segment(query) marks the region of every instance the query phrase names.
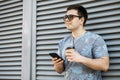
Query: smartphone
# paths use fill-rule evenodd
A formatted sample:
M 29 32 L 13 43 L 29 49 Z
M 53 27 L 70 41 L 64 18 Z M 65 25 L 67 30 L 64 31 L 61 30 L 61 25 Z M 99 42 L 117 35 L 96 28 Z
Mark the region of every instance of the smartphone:
M 49 55 L 53 58 L 57 57 L 55 58 L 61 58 L 63 60 L 57 53 L 49 53 Z

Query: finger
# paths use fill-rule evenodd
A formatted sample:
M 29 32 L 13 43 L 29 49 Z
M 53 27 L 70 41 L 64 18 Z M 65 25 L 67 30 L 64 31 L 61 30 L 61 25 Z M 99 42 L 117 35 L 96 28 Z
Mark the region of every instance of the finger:
M 73 51 L 71 50 L 66 50 L 66 53 L 71 53 Z
M 70 59 L 67 61 L 74 62 L 72 61 L 74 60 Z
M 66 53 L 67 58 L 68 57 L 72 56 L 72 53 Z
M 70 59 L 72 59 L 72 57 L 70 56 L 65 57 L 69 60 Z
M 62 59 L 58 58 L 60 59 L 56 59 L 55 62 L 56 63 L 60 62 Z
M 74 52 L 76 50 L 72 49 L 66 49 L 66 52 Z
M 62 60 L 61 60 L 54 65 L 62 65 L 64 61 Z
M 56 61 L 58 59 L 56 58 L 52 58 L 52 61 Z
M 61 60 L 57 63 L 61 63 L 60 64 L 64 62 L 65 61 Z
M 52 59 L 53 64 L 55 64 L 59 62 L 59 59 L 55 58 Z
M 72 62 L 74 60 L 72 58 L 68 58 L 68 61 Z

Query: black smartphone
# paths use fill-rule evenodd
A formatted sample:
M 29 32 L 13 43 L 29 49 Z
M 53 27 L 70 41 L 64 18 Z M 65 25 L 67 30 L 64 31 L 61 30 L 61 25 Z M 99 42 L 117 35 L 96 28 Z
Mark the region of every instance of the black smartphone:
M 57 53 L 49 53 L 49 55 L 53 58 L 57 57 L 55 58 L 61 58 L 63 60 Z

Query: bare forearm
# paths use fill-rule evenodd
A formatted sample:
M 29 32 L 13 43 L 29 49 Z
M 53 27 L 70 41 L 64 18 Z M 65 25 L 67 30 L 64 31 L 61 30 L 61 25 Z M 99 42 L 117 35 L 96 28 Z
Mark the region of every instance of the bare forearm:
M 90 68 L 95 69 L 93 70 L 98 70 L 107 71 L 109 67 L 109 58 L 108 57 L 104 57 L 99 59 L 92 59 L 84 57 L 83 56 L 83 60 L 82 63 Z

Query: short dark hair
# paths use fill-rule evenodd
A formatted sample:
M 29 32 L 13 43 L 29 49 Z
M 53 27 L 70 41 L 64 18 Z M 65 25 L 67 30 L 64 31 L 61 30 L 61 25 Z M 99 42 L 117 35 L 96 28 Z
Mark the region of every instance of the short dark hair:
M 84 17 L 85 21 L 84 22 L 84 26 L 88 18 L 87 10 L 82 6 L 78 5 L 70 5 L 67 9 L 67 11 L 73 9 L 78 11 L 78 15 Z

